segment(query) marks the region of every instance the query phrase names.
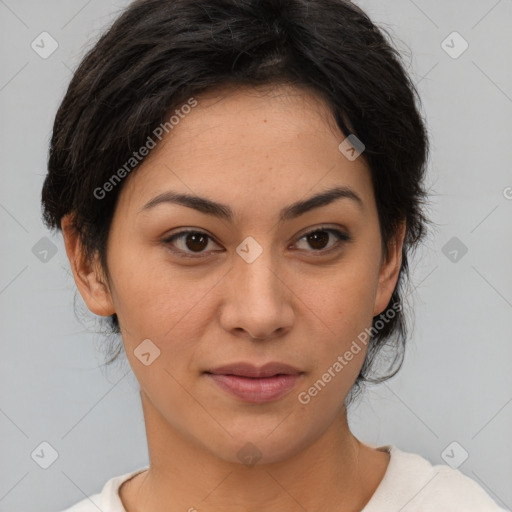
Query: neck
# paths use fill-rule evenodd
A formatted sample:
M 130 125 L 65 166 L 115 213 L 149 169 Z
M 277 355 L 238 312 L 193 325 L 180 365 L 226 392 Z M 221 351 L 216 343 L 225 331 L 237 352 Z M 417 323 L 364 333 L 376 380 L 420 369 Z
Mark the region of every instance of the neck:
M 121 487 L 119 493 L 127 512 L 160 512 L 191 511 L 206 509 L 210 512 L 229 512 L 243 510 L 247 512 L 259 512 L 270 510 L 304 511 L 313 512 L 328 510 L 346 511 L 361 510 L 368 501 L 383 477 L 389 458 L 388 454 L 376 451 L 358 441 L 351 433 L 348 426 L 345 407 L 325 432 L 307 446 L 286 458 L 269 464 L 246 465 L 221 459 L 185 433 L 174 431 L 145 396 L 141 393 L 148 443 L 150 466 L 147 471 L 138 475 Z

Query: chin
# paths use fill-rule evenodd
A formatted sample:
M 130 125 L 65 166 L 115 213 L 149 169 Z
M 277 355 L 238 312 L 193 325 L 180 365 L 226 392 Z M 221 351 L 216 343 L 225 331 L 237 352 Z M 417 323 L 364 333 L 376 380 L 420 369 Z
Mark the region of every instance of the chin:
M 216 457 L 230 463 L 240 464 L 249 467 L 256 465 L 271 464 L 283 462 L 305 449 L 317 439 L 315 435 L 301 431 L 293 431 L 279 423 L 287 415 L 282 415 L 280 421 L 274 421 L 258 428 L 254 428 L 254 421 L 251 427 L 247 427 L 241 432 L 235 432 L 226 426 L 231 436 L 226 433 L 215 441 L 211 436 L 204 439 L 204 446 Z

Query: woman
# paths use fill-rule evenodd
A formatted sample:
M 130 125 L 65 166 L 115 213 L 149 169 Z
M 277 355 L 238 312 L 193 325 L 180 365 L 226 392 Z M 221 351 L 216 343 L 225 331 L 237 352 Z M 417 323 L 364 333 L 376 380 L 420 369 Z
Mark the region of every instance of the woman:
M 109 319 L 113 331 L 119 333 L 131 367 L 138 380 L 147 433 L 150 466 L 108 480 L 101 492 L 73 506 L 67 511 L 140 512 L 264 510 L 309 511 L 496 511 L 501 510 L 475 482 L 449 466 L 432 466 L 426 459 L 389 445 L 374 447 L 361 442 L 349 430 L 346 411 L 368 381 L 381 381 L 395 374 L 401 363 L 406 335 L 402 293 L 411 252 L 425 236 L 428 221 L 422 208 L 427 195 L 423 187 L 428 143 L 412 85 L 391 45 L 360 9 L 342 0 L 301 0 L 256 2 L 247 0 L 140 0 L 131 4 L 87 55 L 76 72 L 56 117 L 42 198 L 46 225 L 62 230 L 76 285 L 91 312 Z M 374 366 L 383 347 L 396 351 L 387 375 L 377 379 Z

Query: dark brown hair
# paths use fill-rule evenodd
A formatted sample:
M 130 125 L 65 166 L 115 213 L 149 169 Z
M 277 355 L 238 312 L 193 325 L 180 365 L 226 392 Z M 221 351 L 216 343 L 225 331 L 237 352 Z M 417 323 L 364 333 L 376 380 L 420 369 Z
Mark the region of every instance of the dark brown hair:
M 98 253 L 107 279 L 106 250 L 111 222 L 122 182 L 100 200 L 94 192 L 113 176 L 181 104 L 205 91 L 231 86 L 254 86 L 288 84 L 306 88 L 325 101 L 342 133 L 355 135 L 365 146 L 363 156 L 370 168 L 378 212 L 384 253 L 400 222 L 405 220 L 407 227 L 398 282 L 386 310 L 373 320 L 372 333 L 367 356 L 348 401 L 352 400 L 364 382 L 380 382 L 394 375 L 402 365 L 407 332 L 402 293 L 405 277 L 409 277 L 408 256 L 425 235 L 428 221 L 423 208 L 427 194 L 423 186 L 428 147 L 426 131 L 419 109 L 416 90 L 386 32 L 376 27 L 364 12 L 346 0 L 138 0 L 130 5 L 115 21 L 83 59 L 73 77 L 56 115 L 49 152 L 48 173 L 42 191 L 43 218 L 48 228 L 59 229 L 64 214 L 73 213 L 74 226 L 89 258 Z M 387 376 L 373 377 L 376 356 L 384 347 L 391 348 L 392 359 Z M 111 333 L 120 333 L 117 315 L 109 318 Z M 116 353 L 109 363 L 114 360 L 123 348 L 120 342 Z M 374 327 L 380 318 L 383 327 Z

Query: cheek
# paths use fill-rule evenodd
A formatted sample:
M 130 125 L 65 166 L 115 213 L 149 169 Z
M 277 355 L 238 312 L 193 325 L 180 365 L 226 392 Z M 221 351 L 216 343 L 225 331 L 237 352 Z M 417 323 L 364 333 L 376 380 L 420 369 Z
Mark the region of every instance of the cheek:
M 319 387 L 325 382 L 330 391 L 322 392 L 324 400 L 335 400 L 348 391 L 356 378 L 365 359 L 369 337 L 365 329 L 371 328 L 378 280 L 378 266 L 374 258 L 368 257 L 358 251 L 354 251 L 329 272 L 315 279 L 305 279 L 297 293 L 311 311 L 307 315 L 315 325 L 310 335 L 316 338 L 314 355 L 315 366 L 310 383 L 320 379 Z
M 112 279 L 115 284 L 112 290 L 113 301 L 122 329 L 124 343 L 133 350 L 143 339 L 150 339 L 163 351 L 172 345 L 172 357 L 168 358 L 174 368 L 174 361 L 181 360 L 186 363 L 187 357 L 194 349 L 194 345 L 191 341 L 202 337 L 204 326 L 211 322 L 215 311 L 211 304 L 212 291 L 218 283 L 220 277 L 218 273 L 189 268 L 180 269 L 169 262 L 164 255 L 151 259 L 147 256 L 158 251 L 150 251 L 144 256 L 130 255 L 121 251 L 112 251 Z
M 313 277 L 297 279 L 296 282 L 302 282 L 295 291 L 303 301 L 324 323 L 326 332 L 338 335 L 344 338 L 367 326 L 372 319 L 377 289 L 378 277 L 377 267 L 373 259 L 354 253 L 342 260 L 329 271 L 325 271 Z

